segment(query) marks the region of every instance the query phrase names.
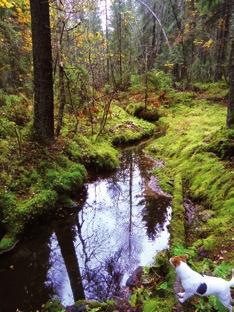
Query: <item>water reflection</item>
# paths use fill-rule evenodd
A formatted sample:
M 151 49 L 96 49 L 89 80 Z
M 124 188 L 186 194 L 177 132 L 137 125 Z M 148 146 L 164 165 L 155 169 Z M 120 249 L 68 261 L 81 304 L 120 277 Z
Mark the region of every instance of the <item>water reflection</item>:
M 126 281 L 130 274 L 140 265 L 146 265 L 150 263 L 157 252 L 167 247 L 169 236 L 167 227 L 169 223 L 171 210 L 170 205 L 170 200 L 161 193 L 156 193 L 152 181 L 151 169 L 154 164 L 140 152 L 135 152 L 131 149 L 123 153 L 122 165 L 113 175 L 100 178 L 86 184 L 86 192 L 79 204 L 78 211 L 72 213 L 64 219 L 55 222 L 49 227 L 43 228 L 42 233 L 37 232 L 33 238 L 24 242 L 12 253 L 0 258 L 0 279 L 5 286 L 0 291 L 0 312 L 6 312 L 15 311 L 17 307 L 25 312 L 38 310 L 49 298 L 58 297 L 66 305 L 70 305 L 76 300 L 84 298 L 95 299 L 105 299 L 118 294 L 121 287 Z M 11 263 L 15 269 L 8 269 Z
M 167 248 L 169 234 L 167 228 L 170 217 L 170 200 L 165 196 L 156 194 L 150 186 L 150 171 L 152 164 L 148 159 L 141 155 L 129 151 L 123 156 L 122 167 L 110 177 L 101 178 L 86 185 L 87 191 L 86 201 L 80 207 L 73 228 L 73 239 L 70 235 L 70 241 L 74 242 L 76 257 L 80 263 L 76 265 L 74 250 L 69 252 L 73 255 L 73 268 L 79 268 L 76 273 L 71 274 L 63 272 L 63 279 L 58 278 L 60 285 L 52 285 L 58 288 L 57 294 L 65 304 L 70 304 L 75 297 L 73 287 L 83 288 L 85 297 L 91 299 L 105 299 L 118 294 L 120 288 L 137 266 L 150 264 L 157 251 Z M 57 263 L 53 260 L 58 256 L 54 250 L 50 255 L 51 268 L 48 273 L 48 279 L 52 281 L 57 279 L 50 272 L 58 272 Z M 81 276 L 82 283 L 73 284 L 72 275 Z M 58 241 L 58 236 L 52 235 L 52 240 Z M 68 265 L 65 260 L 66 255 L 62 255 L 68 271 Z M 70 284 L 76 285 L 69 288 L 67 283 L 70 278 Z M 55 246 L 61 249 L 61 241 L 58 245 L 54 242 Z M 61 288 L 67 290 L 62 292 Z

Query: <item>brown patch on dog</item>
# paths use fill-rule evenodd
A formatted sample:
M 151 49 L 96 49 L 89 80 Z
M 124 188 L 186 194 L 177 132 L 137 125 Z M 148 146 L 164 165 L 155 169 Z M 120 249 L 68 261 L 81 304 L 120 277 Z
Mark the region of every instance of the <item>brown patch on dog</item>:
M 187 255 L 184 255 L 180 256 L 175 256 L 170 259 L 170 260 L 172 264 L 175 268 L 179 266 L 181 261 L 186 262 L 188 258 L 188 257 Z

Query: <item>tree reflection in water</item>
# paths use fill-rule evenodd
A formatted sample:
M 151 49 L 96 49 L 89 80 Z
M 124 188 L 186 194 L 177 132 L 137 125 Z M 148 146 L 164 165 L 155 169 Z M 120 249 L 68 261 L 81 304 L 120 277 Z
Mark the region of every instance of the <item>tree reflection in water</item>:
M 73 219 L 72 224 L 68 225 L 69 229 L 56 228 L 51 248 L 51 266 L 48 280 L 54 281 L 57 273 L 57 286 L 53 283 L 58 295 L 64 303 L 71 304 L 73 299 L 84 296 L 89 299 L 106 299 L 118 294 L 121 287 L 132 272 L 140 265 L 148 265 L 157 252 L 167 247 L 169 236 L 167 228 L 170 217 L 170 202 L 168 198 L 155 194 L 154 190 L 150 189 L 149 182 L 151 175 L 152 164 L 141 154 L 136 153 L 131 150 L 124 153 L 121 167 L 110 177 L 104 177 L 87 184 L 87 197 L 83 204 L 79 206 L 79 211 Z M 61 262 L 55 266 L 55 257 Z
M 124 152 L 121 162 L 121 167 L 115 172 L 87 184 L 84 197 L 79 194 L 78 211 L 67 211 L 66 217 L 54 222 L 49 226 L 36 229 L 35 237 L 21 243 L 19 248 L 0 259 L 0 276 L 3 286 L 0 291 L 0 301 L 4 301 L 4 306 L 1 306 L 1 312 L 16 311 L 17 308 L 24 311 L 35 311 L 40 309 L 41 305 L 51 298 L 57 295 L 64 305 L 70 305 L 76 300 L 85 297 L 91 299 L 105 299 L 118 294 L 121 287 L 134 270 L 140 265 L 148 265 L 157 252 L 167 247 L 169 236 L 167 228 L 170 217 L 170 200 L 162 194 L 156 192 L 152 184 L 152 175 L 150 171 L 154 164 L 140 152 L 131 149 Z

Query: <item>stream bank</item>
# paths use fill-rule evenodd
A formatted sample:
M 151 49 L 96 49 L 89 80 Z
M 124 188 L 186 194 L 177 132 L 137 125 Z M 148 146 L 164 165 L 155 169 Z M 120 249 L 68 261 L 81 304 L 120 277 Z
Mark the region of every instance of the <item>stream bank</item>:
M 162 116 L 157 125 L 163 129 L 167 129 L 166 135 L 151 143 L 146 149 L 149 154 L 156 159 L 157 164 L 165 163 L 165 166 L 156 166 L 154 170 L 161 188 L 173 196 L 173 220 L 171 224 L 171 230 L 172 236 L 170 253 L 166 252 L 159 254 L 153 265 L 145 270 L 142 285 L 133 292 L 130 301 L 131 311 L 154 311 L 167 312 L 184 310 L 185 311 L 226 311 L 212 296 L 207 303 L 203 298 L 194 298 L 185 305 L 178 307 L 173 289 L 175 278 L 175 272 L 169 265 L 168 260 L 171 255 L 182 254 L 186 253 L 190 256 L 189 263 L 196 271 L 223 277 L 228 279 L 233 265 L 233 254 L 231 233 L 233 198 L 233 175 L 231 157 L 233 138 L 232 131 L 225 130 L 225 120 L 226 112 L 225 108 L 202 99 L 196 99 L 195 93 L 183 92 L 174 92 L 166 107 L 161 107 Z M 85 305 L 88 311 L 113 311 L 120 307 L 112 301 L 105 303 L 78 303 Z M 194 203 L 194 218 L 186 223 L 186 213 L 191 208 L 187 208 L 188 198 Z M 59 302 L 55 311 L 65 310 Z M 44 311 L 52 311 L 53 302 L 51 308 L 43 307 Z M 127 122 L 127 129 L 131 128 L 131 123 Z
M 171 198 L 160 192 L 157 183 L 150 170 L 158 164 L 150 158 L 145 156 L 141 149 L 133 148 L 123 149 L 119 168 L 111 174 L 107 173 L 94 179 L 90 178 L 74 208 L 67 211 L 64 216 L 48 225 L 40 226 L 19 243 L 16 249 L 0 257 L 0 277 L 5 286 L 0 291 L 1 312 L 15 311 L 17 309 L 24 312 L 34 311 L 38 309 L 50 299 L 58 297 L 63 305 L 68 306 L 74 302 L 83 298 L 102 301 L 120 296 L 119 292 L 133 272 L 137 267 L 150 265 L 158 252 L 168 248 L 169 236 L 168 228 L 171 211 Z
M 120 107 L 113 104 L 111 118 L 108 119 L 105 130 L 99 138 L 94 134 L 98 132 L 98 122 L 92 134 L 88 117 L 82 120 L 82 129 L 77 133 L 73 133 L 73 128 L 72 117 L 68 115 L 65 119 L 61 137 L 51 146 L 43 146 L 31 141 L 28 136 L 22 136 L 21 154 L 19 155 L 17 151 L 17 146 L 5 144 L 2 153 L 1 163 L 4 169 L 0 176 L 0 183 L 1 187 L 0 194 L 0 254 L 13 248 L 24 231 L 29 227 L 39 222 L 44 222 L 53 217 L 59 204 L 65 207 L 72 205 L 71 198 L 77 190 L 83 187 L 87 174 L 86 169 L 97 173 L 105 171 L 114 171 L 119 165 L 119 150 L 112 145 L 125 144 L 141 141 L 144 138 L 151 137 L 154 133 L 155 125 L 146 121 L 131 116 Z M 8 136 L 10 132 L 5 129 L 4 136 L 6 142 L 14 140 Z M 26 134 L 28 129 L 25 127 Z
M 203 99 L 197 99 L 195 94 L 179 93 L 178 98 L 175 92 L 170 101 L 170 106 L 164 110 L 164 116 L 159 120 L 167 129 L 166 135 L 159 138 L 145 149 L 156 159 L 165 161 L 165 166 L 161 169 L 156 168 L 155 173 L 159 178 L 160 187 L 173 195 L 173 209 L 171 225 L 171 244 L 170 255 L 176 255 L 185 254 L 189 255 L 189 264 L 195 270 L 210 275 L 219 276 L 228 280 L 231 276 L 231 270 L 234 265 L 234 257 L 232 232 L 233 208 L 234 201 L 233 168 L 232 158 L 233 154 L 233 130 L 225 130 L 226 116 L 226 109 L 222 105 L 218 105 Z M 227 311 L 213 296 L 208 299 L 194 297 L 183 306 L 183 311 Z M 164 311 L 180 311 L 181 307 L 173 305 Z M 170 273 L 165 281 L 170 282 Z M 191 208 L 191 199 L 193 203 Z M 173 272 L 171 274 L 173 281 Z

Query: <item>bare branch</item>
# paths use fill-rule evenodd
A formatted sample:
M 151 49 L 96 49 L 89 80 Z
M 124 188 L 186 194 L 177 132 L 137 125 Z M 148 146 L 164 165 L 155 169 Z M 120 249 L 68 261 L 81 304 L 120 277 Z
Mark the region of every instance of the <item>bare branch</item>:
M 136 0 L 139 2 L 148 9 L 148 10 L 154 17 L 157 21 L 162 31 L 164 36 L 169 49 L 170 50 L 171 50 L 171 46 L 168 39 L 167 35 L 163 26 L 162 25 L 161 21 L 160 20 L 156 14 L 150 6 L 142 0 Z

